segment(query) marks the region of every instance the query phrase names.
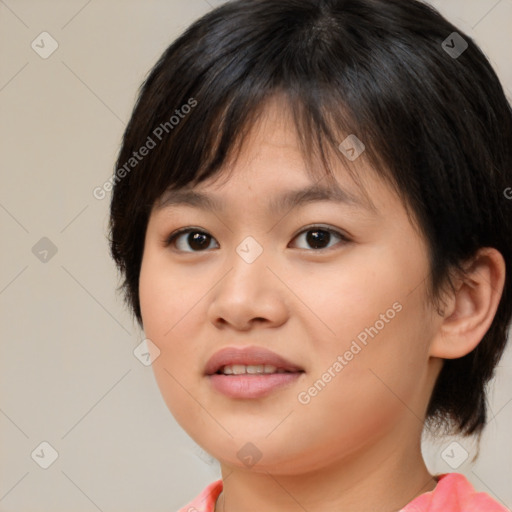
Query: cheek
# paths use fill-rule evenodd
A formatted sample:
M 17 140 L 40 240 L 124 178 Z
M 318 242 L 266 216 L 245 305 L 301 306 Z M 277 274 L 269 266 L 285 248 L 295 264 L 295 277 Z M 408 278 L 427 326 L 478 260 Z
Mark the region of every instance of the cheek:
M 388 326 L 398 315 L 399 305 L 393 308 L 393 304 L 402 300 L 407 293 L 407 270 L 402 267 L 399 276 L 396 269 L 401 267 L 392 254 L 386 254 L 380 247 L 361 247 L 345 258 L 342 265 L 338 264 L 327 270 L 324 281 L 325 286 L 321 294 L 309 295 L 320 316 L 334 333 L 333 339 L 340 349 L 347 342 L 358 336 L 365 337 L 365 330 L 378 323 L 379 331 L 386 330 Z M 303 288 L 305 294 L 308 290 L 315 289 L 312 281 Z M 381 314 L 385 315 L 386 324 L 380 318 Z
M 165 254 L 158 251 L 149 249 L 144 253 L 139 281 L 139 296 L 144 329 L 147 335 L 152 335 L 161 342 L 171 337 L 182 322 L 182 318 L 193 308 L 194 300 L 192 291 L 193 287 L 188 280 L 187 276 L 182 272 L 178 272 L 166 261 Z
M 145 335 L 158 347 L 159 353 L 152 366 L 164 396 L 168 393 L 169 387 L 173 388 L 173 380 L 170 374 L 174 375 L 180 367 L 184 366 L 183 361 L 187 356 L 186 345 L 181 343 L 180 330 L 184 322 L 179 321 L 184 314 L 182 310 L 184 304 L 177 298 L 181 296 L 177 289 L 177 283 L 166 274 L 165 266 L 159 262 L 159 258 L 154 256 L 150 250 L 144 254 L 139 281 L 139 292 L 141 312 Z
M 431 334 L 425 312 L 425 299 L 424 272 L 427 267 L 425 260 L 409 264 L 403 256 L 393 253 L 361 252 L 357 254 L 358 264 L 348 265 L 352 272 L 338 272 L 336 279 L 330 282 L 328 293 L 337 298 L 320 309 L 322 317 L 336 335 L 331 343 L 316 343 L 314 349 L 317 356 L 311 381 L 319 379 L 338 361 L 336 376 L 331 384 L 326 385 L 330 392 L 321 391 L 327 408 L 330 400 L 346 410 L 360 411 L 362 415 L 370 410 L 393 409 L 392 405 L 401 402 L 397 397 L 405 401 L 412 401 L 423 384 L 428 361 L 428 347 Z
M 190 430 L 192 424 L 200 420 L 201 412 L 187 391 L 192 389 L 199 368 L 193 364 L 201 359 L 190 338 L 196 336 L 192 330 L 194 317 L 197 313 L 190 305 L 181 291 L 183 278 L 170 274 L 168 265 L 162 265 L 162 259 L 148 251 L 143 258 L 139 283 L 139 292 L 142 316 L 145 335 L 155 344 L 159 353 L 152 363 L 152 368 L 163 399 L 176 421 L 186 430 Z
M 161 266 L 150 247 L 149 249 L 146 242 L 146 246 L 143 255 L 139 280 L 139 298 L 144 328 L 147 335 L 154 329 L 159 322 L 162 322 L 163 313 L 165 309 L 163 302 L 165 298 L 163 293 L 164 287 L 162 281 L 158 281 L 158 276 L 161 272 Z
M 358 347 L 348 337 L 331 349 L 329 356 L 322 355 L 322 360 L 317 361 L 308 381 L 302 388 L 301 405 L 296 406 L 296 413 L 293 418 L 301 426 L 293 432 L 294 443 L 301 448 L 308 447 L 310 460 L 319 466 L 335 459 L 340 453 L 349 454 L 399 425 L 415 425 L 423 414 L 421 397 L 427 381 L 427 358 L 421 336 L 419 322 L 414 327 L 414 304 L 404 300 L 403 308 L 378 334 L 368 337 L 366 345 L 355 339 Z M 283 432 L 282 443 L 287 443 Z M 344 362 L 340 364 L 339 354 Z M 319 439 L 312 444 L 311 439 Z M 347 349 L 350 356 L 345 356 Z

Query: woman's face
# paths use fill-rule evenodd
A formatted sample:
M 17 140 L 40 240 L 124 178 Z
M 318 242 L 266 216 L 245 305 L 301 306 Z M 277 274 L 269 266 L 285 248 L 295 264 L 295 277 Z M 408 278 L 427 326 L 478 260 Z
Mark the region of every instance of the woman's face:
M 147 229 L 140 279 L 140 301 L 145 334 L 161 352 L 152 364 L 162 396 L 177 421 L 196 442 L 225 465 L 259 471 L 294 474 L 317 469 L 378 445 L 396 447 L 395 441 L 420 433 L 425 410 L 438 367 L 429 356 L 429 347 L 436 328 L 436 318 L 424 301 L 428 274 L 427 247 L 411 224 L 398 198 L 361 163 L 359 171 L 375 210 L 368 207 L 361 192 L 339 164 L 336 177 L 338 187 L 347 193 L 338 195 L 326 178 L 312 180 L 307 174 L 293 127 L 274 104 L 247 140 L 227 182 L 221 184 L 207 181 L 192 189 L 211 198 L 210 204 L 178 203 L 176 195 L 153 209 Z M 227 347 L 238 349 L 253 347 L 271 350 L 302 371 L 268 376 L 206 375 L 207 362 L 218 351 Z M 313 186 L 324 189 L 332 198 L 309 195 L 307 201 L 284 202 L 285 195 Z M 166 244 L 171 234 L 189 226 L 191 231 Z

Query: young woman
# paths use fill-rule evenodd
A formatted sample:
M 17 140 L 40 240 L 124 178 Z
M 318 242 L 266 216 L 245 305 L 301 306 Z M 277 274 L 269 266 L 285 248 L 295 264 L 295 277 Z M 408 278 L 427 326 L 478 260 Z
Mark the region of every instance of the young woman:
M 234 0 L 200 18 L 166 50 L 143 85 L 118 157 L 111 208 L 111 250 L 124 278 L 126 298 L 150 342 L 156 379 L 171 413 L 193 439 L 220 462 L 223 479 L 213 483 L 181 511 L 224 512 L 371 512 L 506 511 L 505 507 L 483 493 L 477 493 L 462 474 L 430 475 L 421 456 L 420 441 L 424 427 L 435 433 L 480 434 L 487 421 L 485 388 L 505 347 L 512 310 L 512 236 L 512 203 L 504 192 L 512 183 L 512 113 L 496 74 L 476 44 L 431 7 L 414 0 Z

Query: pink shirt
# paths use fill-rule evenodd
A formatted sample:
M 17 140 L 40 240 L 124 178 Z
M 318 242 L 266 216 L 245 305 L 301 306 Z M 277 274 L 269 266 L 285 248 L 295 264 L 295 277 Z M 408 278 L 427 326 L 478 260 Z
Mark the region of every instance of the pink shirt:
M 447 473 L 438 476 L 439 480 L 434 490 L 421 494 L 403 508 L 400 512 L 512 512 L 483 492 L 476 492 L 464 475 L 457 473 Z M 182 508 L 177 512 L 214 512 L 216 501 L 223 488 L 222 480 L 218 480 L 208 485 L 192 502 Z

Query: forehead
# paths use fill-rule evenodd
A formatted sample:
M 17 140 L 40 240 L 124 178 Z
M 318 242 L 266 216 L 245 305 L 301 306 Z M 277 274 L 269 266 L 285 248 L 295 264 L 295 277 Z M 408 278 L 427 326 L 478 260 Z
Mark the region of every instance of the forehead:
M 378 214 L 378 209 L 362 182 L 367 181 L 369 176 L 377 178 L 376 174 L 361 157 L 359 163 L 344 161 L 345 158 L 337 148 L 330 148 L 329 162 L 334 175 L 328 173 L 322 161 L 317 155 L 305 152 L 298 135 L 296 126 L 290 114 L 290 110 L 274 99 L 267 102 L 255 121 L 242 139 L 235 158 L 228 158 L 222 168 L 213 176 L 194 186 L 187 186 L 179 188 L 171 187 L 157 200 L 156 209 L 186 206 L 221 212 L 229 206 L 224 199 L 225 191 L 238 189 L 242 186 L 265 196 L 266 209 L 272 214 L 317 201 L 330 201 L 372 214 Z M 223 183 L 217 186 L 218 179 Z

